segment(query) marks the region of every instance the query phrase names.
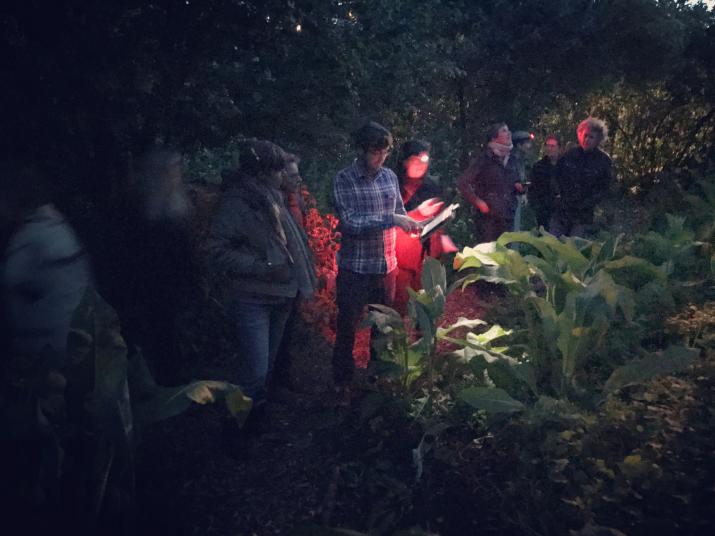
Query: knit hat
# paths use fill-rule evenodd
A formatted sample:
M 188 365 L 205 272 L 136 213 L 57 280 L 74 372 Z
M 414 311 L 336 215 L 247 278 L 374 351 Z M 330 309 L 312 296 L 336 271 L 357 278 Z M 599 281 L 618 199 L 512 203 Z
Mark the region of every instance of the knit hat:
M 534 136 L 530 133 L 526 131 L 517 130 L 517 131 L 512 132 L 512 143 L 518 143 L 533 140 Z

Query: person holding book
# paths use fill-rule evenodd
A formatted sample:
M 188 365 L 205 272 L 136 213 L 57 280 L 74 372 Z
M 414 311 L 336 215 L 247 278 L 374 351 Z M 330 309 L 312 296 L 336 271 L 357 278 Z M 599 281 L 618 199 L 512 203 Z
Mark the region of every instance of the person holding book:
M 355 161 L 337 173 L 333 183 L 333 197 L 341 235 L 341 248 L 338 254 L 337 299 L 338 312 L 336 338 L 332 361 L 334 382 L 340 402 L 350 402 L 351 386 L 355 367 L 353 352 L 356 330 L 365 306 L 371 303 L 392 304 L 394 298 L 397 269 L 395 238 L 397 226 L 405 232 L 417 232 L 422 225 L 406 214 L 401 196 L 398 180 L 395 174 L 383 165 L 392 147 L 393 137 L 385 127 L 371 120 L 359 128 L 353 135 L 359 155 Z
M 443 209 L 444 203 L 440 198 L 443 194 L 441 186 L 429 176 L 430 155 L 431 145 L 424 140 L 410 140 L 401 146 L 396 171 L 404 205 L 408 215 L 417 221 L 427 221 Z M 406 232 L 398 228 L 396 232 L 396 245 L 397 269 L 394 308 L 402 314 L 406 314 L 409 297 L 407 288 L 417 290 L 421 288 L 421 274 L 424 260 L 427 255 L 437 258 L 446 253 L 457 251 L 456 247 L 450 238 L 440 230 L 435 232 L 424 241 L 419 234 Z

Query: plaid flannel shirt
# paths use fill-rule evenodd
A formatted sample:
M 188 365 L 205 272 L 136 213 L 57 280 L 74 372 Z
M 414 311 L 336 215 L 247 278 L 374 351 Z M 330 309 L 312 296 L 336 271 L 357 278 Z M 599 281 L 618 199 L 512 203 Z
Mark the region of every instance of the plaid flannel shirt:
M 338 254 L 338 266 L 354 272 L 366 274 L 379 274 L 388 273 L 396 268 L 394 213 L 406 215 L 401 196 L 397 177 L 390 169 L 382 167 L 374 178 L 367 177 L 355 162 L 337 173 L 333 186 L 334 203 L 340 221 L 339 230 L 342 234 L 341 248 Z

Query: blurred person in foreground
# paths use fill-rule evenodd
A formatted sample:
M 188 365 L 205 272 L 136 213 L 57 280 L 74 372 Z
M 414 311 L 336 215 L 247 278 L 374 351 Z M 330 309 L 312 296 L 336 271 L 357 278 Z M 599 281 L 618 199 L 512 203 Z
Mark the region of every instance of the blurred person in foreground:
M 411 140 L 401 145 L 396 170 L 403 202 L 408 215 L 417 221 L 423 221 L 437 215 L 442 209 L 445 203 L 440 199 L 443 194 L 442 189 L 429 175 L 430 156 L 431 144 L 422 140 Z M 397 227 L 396 232 L 396 252 L 398 271 L 396 278 L 396 286 L 394 308 L 402 314 L 406 314 L 409 296 L 406 288 L 421 289 L 421 276 L 424 260 L 427 255 L 437 258 L 444 254 L 457 251 L 456 247 L 450 238 L 440 230 L 434 233 L 425 241 L 421 241 L 419 233 L 408 233 Z
M 608 129 L 603 120 L 589 116 L 578 125 L 577 132 L 579 146 L 567 150 L 558 162 L 556 172 L 556 183 L 560 193 L 550 225 L 550 232 L 558 236 L 588 236 L 594 232 L 594 209 L 606 197 L 613 182 L 612 159 L 599 146 L 607 139 Z
M 482 154 L 475 158 L 461 176 L 458 182 L 458 189 L 462 196 L 478 211 L 475 220 L 476 239 L 480 242 L 493 242 L 503 233 L 512 230 L 517 201 L 516 195 L 524 192 L 517 175 L 507 166 L 513 146 L 511 133 L 506 123 L 498 123 L 491 126 L 486 132 L 486 146 Z
M 397 227 L 408 233 L 419 231 L 422 225 L 407 215 L 402 201 L 398 179 L 394 173 L 383 165 L 392 147 L 393 137 L 385 127 L 370 120 L 353 133 L 358 155 L 354 162 L 337 173 L 333 183 L 333 199 L 339 221 L 338 229 L 341 233 L 341 247 L 338 253 L 337 299 L 338 313 L 336 339 L 333 355 L 333 376 L 340 403 L 349 403 L 352 395 L 351 385 L 355 367 L 353 352 L 355 333 L 366 305 L 373 303 L 392 305 L 394 299 L 397 264 L 395 243 Z
M 94 284 L 89 258 L 73 229 L 53 204 L 45 178 L 37 166 L 26 162 L 5 162 L 0 165 L 0 225 L 5 246 L 0 268 L 4 312 L 7 318 L 7 342 L 11 352 L 48 358 L 55 367 L 62 367 L 66 361 L 67 340 L 73 315 L 87 288 Z
M 148 151 L 139 159 L 131 176 L 132 182 L 109 213 L 107 250 L 103 256 L 105 265 L 98 272 L 109 302 L 116 308 L 122 322 L 122 331 L 129 345 L 138 345 L 160 384 L 177 384 L 185 380 L 179 372 L 183 363 L 180 339 L 181 331 L 177 324 L 178 317 L 198 296 L 200 270 L 195 247 L 190 237 L 193 209 L 183 181 L 183 158 L 178 152 L 164 148 L 155 148 Z
M 269 373 L 276 357 L 288 318 L 296 299 L 313 297 L 316 277 L 304 234 L 288 211 L 280 188 L 285 178 L 286 154 L 280 147 L 268 141 L 261 140 L 252 143 L 240 153 L 240 169 L 225 170 L 223 176 L 227 187 L 212 225 L 207 245 L 210 270 L 225 283 L 224 296 L 229 317 L 235 328 L 239 345 L 237 382 L 244 392 L 253 399 L 252 423 L 259 424 L 264 418 Z

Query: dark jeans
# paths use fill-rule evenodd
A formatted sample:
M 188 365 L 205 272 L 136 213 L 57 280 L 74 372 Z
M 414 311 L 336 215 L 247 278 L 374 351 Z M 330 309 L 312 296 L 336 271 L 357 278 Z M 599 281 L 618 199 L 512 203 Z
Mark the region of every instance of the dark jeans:
M 338 312 L 336 338 L 333 355 L 333 376 L 336 384 L 348 384 L 352 379 L 355 367 L 353 356 L 353 350 L 355 339 L 355 332 L 362 317 L 364 307 L 371 303 L 376 303 L 391 306 L 394 300 L 397 269 L 387 274 L 361 274 L 340 268 L 336 284 Z
M 239 353 L 238 383 L 244 393 L 252 398 L 255 405 L 265 400 L 267 378 L 276 356 L 283 335 L 286 322 L 291 311 L 294 299 L 279 303 L 254 303 L 236 300 L 231 304 L 230 311 L 231 318 L 235 321 L 235 325 L 238 333 Z

